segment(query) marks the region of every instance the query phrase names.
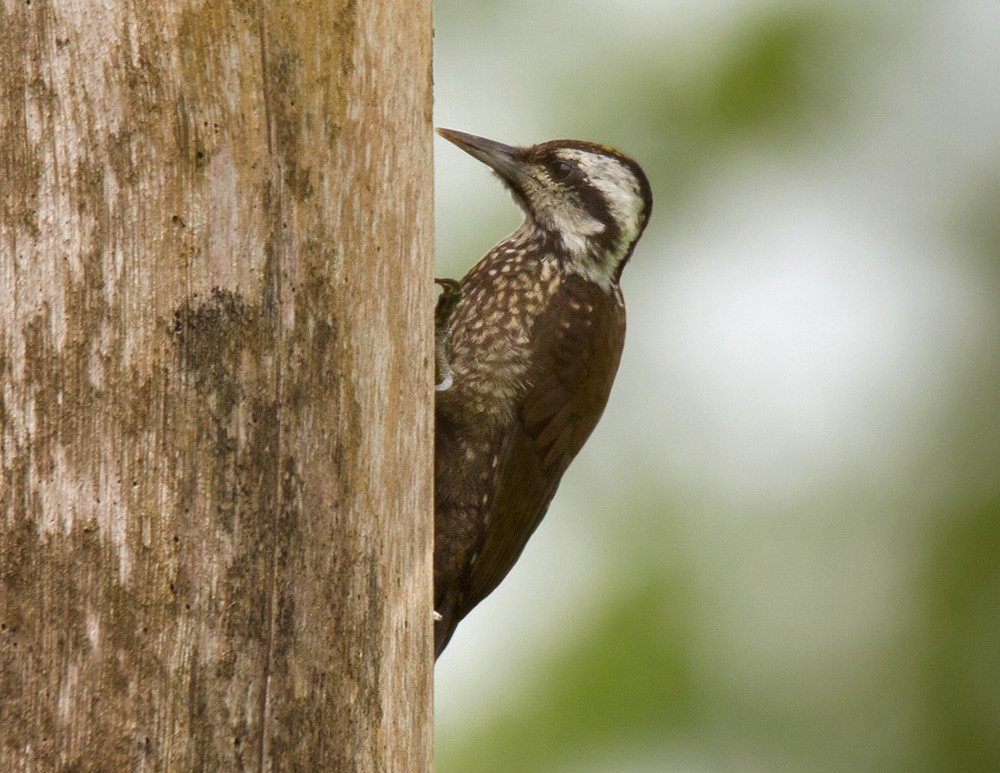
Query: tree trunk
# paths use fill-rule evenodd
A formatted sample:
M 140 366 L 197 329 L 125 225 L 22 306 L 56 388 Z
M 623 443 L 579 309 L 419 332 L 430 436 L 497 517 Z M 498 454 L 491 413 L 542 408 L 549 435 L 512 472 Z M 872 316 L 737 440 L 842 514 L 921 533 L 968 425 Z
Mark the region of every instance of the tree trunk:
M 23 0 L 0 10 L 0 770 L 424 770 L 430 767 L 431 725 L 432 366 L 430 0 L 233 3 L 156 3 Z

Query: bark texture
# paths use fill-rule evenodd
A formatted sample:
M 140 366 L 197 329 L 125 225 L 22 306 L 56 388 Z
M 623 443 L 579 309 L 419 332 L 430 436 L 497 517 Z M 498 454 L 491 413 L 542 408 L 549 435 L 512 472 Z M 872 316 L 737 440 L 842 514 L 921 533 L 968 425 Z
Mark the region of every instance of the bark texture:
M 431 29 L 430 0 L 157 3 L 27 0 L 0 6 L 0 770 L 422 770 L 430 768 L 431 701 L 432 310 Z

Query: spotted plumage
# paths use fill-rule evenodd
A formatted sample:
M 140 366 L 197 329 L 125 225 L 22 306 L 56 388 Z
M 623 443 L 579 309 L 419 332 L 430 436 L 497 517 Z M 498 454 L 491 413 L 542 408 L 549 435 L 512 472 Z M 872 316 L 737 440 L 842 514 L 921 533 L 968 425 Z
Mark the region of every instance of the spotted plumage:
M 438 315 L 438 372 L 448 374 L 436 393 L 435 533 L 434 576 L 436 654 L 441 654 L 459 621 L 498 585 L 514 564 L 547 509 L 561 477 L 597 423 L 610 393 L 624 343 L 625 311 L 618 280 L 648 220 L 652 202 L 648 180 L 634 161 L 605 146 L 563 139 L 521 149 L 455 131 L 441 130 L 441 135 L 495 169 L 526 216 L 520 228 L 495 247 L 444 295 L 447 312 Z

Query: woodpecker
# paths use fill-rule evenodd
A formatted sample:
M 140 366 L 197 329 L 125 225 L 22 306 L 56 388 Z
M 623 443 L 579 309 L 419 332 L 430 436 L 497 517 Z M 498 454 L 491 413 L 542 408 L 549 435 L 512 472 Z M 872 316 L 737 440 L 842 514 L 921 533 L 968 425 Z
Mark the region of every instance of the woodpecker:
M 625 306 L 618 281 L 651 214 L 651 188 L 638 163 L 610 147 L 578 140 L 555 140 L 527 147 L 512 146 L 458 131 L 438 129 L 439 134 L 494 170 L 525 214 L 519 229 L 491 249 L 459 282 L 444 279 L 436 311 L 435 534 L 434 560 L 435 652 L 439 657 L 460 621 L 499 584 L 513 566 L 549 506 L 563 474 L 592 431 L 604 410 L 618 366 L 625 336 Z

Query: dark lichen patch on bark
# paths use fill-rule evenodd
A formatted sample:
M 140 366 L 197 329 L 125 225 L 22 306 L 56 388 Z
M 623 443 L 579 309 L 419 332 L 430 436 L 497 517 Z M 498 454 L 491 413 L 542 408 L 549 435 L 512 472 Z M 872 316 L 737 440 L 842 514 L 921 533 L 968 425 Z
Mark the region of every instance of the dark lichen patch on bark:
M 17 225 L 26 230 L 31 238 L 38 237 L 37 203 L 43 180 L 46 156 L 50 149 L 48 133 L 51 126 L 51 117 L 56 111 L 56 97 L 41 59 L 34 55 L 38 45 L 48 46 L 47 20 L 52 11 L 37 10 L 32 15 L 5 3 L 0 9 L 0 71 L 4 76 L 0 81 L 0 138 L 0 169 L 4 170 L 3 192 L 0 196 L 0 222 Z M 36 121 L 45 125 L 43 137 L 39 139 L 39 128 Z
M 354 70 L 354 57 L 357 46 L 357 0 L 340 0 L 323 5 L 321 17 L 289 13 L 286 7 L 275 4 L 267 7 L 262 28 L 266 90 L 276 155 L 280 160 L 283 185 L 298 202 L 305 202 L 324 189 L 323 173 L 327 166 L 327 156 L 346 120 L 346 109 L 349 102 L 346 93 L 349 76 Z M 319 56 L 302 57 L 301 51 L 320 52 Z M 324 139 L 320 147 L 314 147 L 317 134 Z M 323 67 L 314 66 L 320 58 L 328 64 Z M 311 44 L 303 45 L 302 40 L 310 40 Z
M 179 485 L 182 505 L 192 511 L 207 508 L 228 533 L 241 535 L 233 548 L 233 563 L 228 569 L 235 583 L 242 577 L 258 576 L 270 543 L 278 490 L 276 464 L 280 454 L 279 397 L 277 375 L 277 335 L 273 315 L 263 312 L 261 302 L 248 303 L 239 292 L 215 288 L 206 299 L 192 298 L 175 310 L 171 334 L 182 381 L 191 395 L 185 425 L 197 453 L 185 461 Z M 248 629 L 259 631 L 263 621 L 263 589 L 248 583 L 244 597 L 233 601 L 244 609 L 237 617 L 251 621 Z
M 298 55 L 284 49 L 272 53 L 268 74 L 270 79 L 272 122 L 275 134 L 275 146 L 282 159 L 283 181 L 287 189 L 299 200 L 309 199 L 316 191 L 309 168 L 303 161 L 309 157 L 302 152 L 300 139 L 302 122 L 311 105 L 301 103 L 303 90 L 301 82 L 302 68 Z
M 138 607 L 131 590 L 111 581 L 100 569 L 109 564 L 109 545 L 91 527 L 76 525 L 65 538 L 73 548 L 69 550 L 61 538 L 40 539 L 32 522 L 21 518 L 6 532 L 2 589 L 5 600 L 31 598 L 29 617 L 23 617 L 26 606 L 0 606 L 0 691 L 4 700 L 3 738 L 12 742 L 27 735 L 32 725 L 45 728 L 34 750 L 36 762 L 44 769 L 63 769 L 68 760 L 56 744 L 66 715 L 102 713 L 104 721 L 93 725 L 94 748 L 99 748 L 104 759 L 128 760 L 131 752 L 127 739 L 111 731 L 113 727 L 136 726 L 149 720 L 145 709 L 135 705 L 125 717 L 126 706 L 118 697 L 129 693 L 134 673 L 156 673 L 164 669 L 161 651 L 142 638 L 150 605 Z M 40 640 L 39 618 L 59 620 L 58 635 Z M 84 687 L 92 684 L 102 685 L 99 694 Z M 85 761 L 70 757 L 69 769 Z M 41 675 L 33 681 L 25 681 L 24 674 Z
M 274 326 L 261 314 L 260 305 L 248 305 L 240 293 L 215 287 L 206 300 L 190 299 L 174 311 L 172 333 L 183 370 L 192 377 L 192 385 L 197 393 L 210 402 L 214 416 L 220 422 L 227 419 L 238 401 L 246 397 L 240 371 L 244 356 L 256 362 L 272 351 L 274 344 Z

